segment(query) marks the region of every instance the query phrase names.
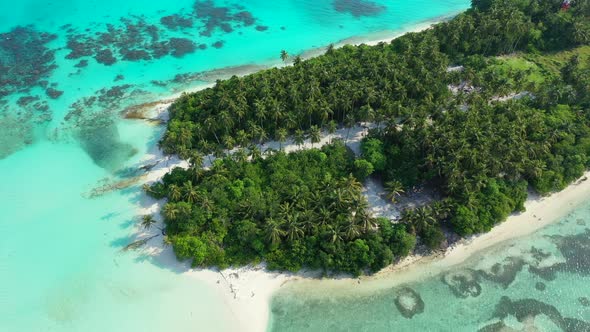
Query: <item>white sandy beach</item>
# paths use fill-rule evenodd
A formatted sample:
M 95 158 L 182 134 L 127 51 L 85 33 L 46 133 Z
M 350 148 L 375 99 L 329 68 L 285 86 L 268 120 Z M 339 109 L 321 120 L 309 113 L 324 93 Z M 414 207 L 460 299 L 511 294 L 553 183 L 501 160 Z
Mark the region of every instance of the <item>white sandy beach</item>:
M 265 271 L 261 266 L 226 270 L 219 272 L 211 270 L 193 269 L 186 264 L 177 262 L 171 248 L 164 246 L 161 235 L 148 242 L 144 252 L 154 257 L 157 262 L 209 284 L 227 304 L 240 331 L 266 331 L 269 315 L 269 306 L 272 295 L 286 283 L 300 280 L 316 286 L 320 283 L 327 288 L 358 284 L 358 279 L 346 278 L 334 280 L 321 280 L 311 278 L 311 274 L 290 275 Z M 579 181 L 561 192 L 542 198 L 531 198 L 525 204 L 527 211 L 510 217 L 507 221 L 496 227 L 489 233 L 462 240 L 442 254 L 427 257 L 411 256 L 394 265 L 390 266 L 373 276 L 360 278 L 363 283 L 368 282 L 377 284 L 390 283 L 400 283 L 412 280 L 433 266 L 441 270 L 462 262 L 475 253 L 509 239 L 529 234 L 549 224 L 563 216 L 590 196 L 590 181 Z M 152 183 L 159 180 L 174 167 L 187 167 L 188 163 L 175 157 L 166 157 L 156 147 L 145 157 L 144 164 L 156 164 L 145 178 L 145 183 Z M 373 182 L 367 182 L 365 193 L 374 215 L 395 218 L 398 214 L 396 209 L 384 200 L 382 187 Z M 360 140 L 367 134 L 368 126 L 357 126 L 350 129 L 342 128 L 331 136 L 324 132 L 320 143 L 315 143 L 314 147 L 326 144 L 335 138 L 346 140 L 349 147 L 356 153 L 360 153 Z M 163 227 L 158 211 L 164 203 L 143 195 L 138 215 L 153 214 L 158 220 L 158 226 Z M 290 139 L 281 146 L 286 151 L 311 148 L 312 144 L 307 140 L 303 146 L 296 146 Z M 166 120 L 169 101 L 156 107 L 154 118 Z M 270 148 L 278 150 L 281 145 L 277 142 L 267 142 L 262 147 L 263 152 Z M 145 231 L 138 228 L 139 238 L 158 233 L 158 228 Z M 364 40 L 357 43 L 374 44 L 389 40 L 400 35 L 399 33 L 389 38 L 381 38 L 371 42 Z M 431 22 L 426 25 L 418 26 L 414 31 L 420 31 L 431 26 Z M 207 167 L 210 160 L 205 158 Z M 590 172 L 584 175 L 590 176 Z

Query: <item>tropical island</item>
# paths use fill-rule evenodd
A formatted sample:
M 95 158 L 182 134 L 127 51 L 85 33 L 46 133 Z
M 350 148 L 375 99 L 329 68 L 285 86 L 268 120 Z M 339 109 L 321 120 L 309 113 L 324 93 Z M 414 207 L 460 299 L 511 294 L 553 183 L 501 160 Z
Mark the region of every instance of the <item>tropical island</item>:
M 542 195 L 561 190 L 584 174 L 590 165 L 590 5 L 587 1 L 537 0 L 472 0 L 472 9 L 425 31 L 404 35 L 389 44 L 329 47 L 324 55 L 310 59 L 292 58 L 292 65 L 217 82 L 214 87 L 181 96 L 171 107 L 168 128 L 160 144 L 164 151 L 190 161 L 188 169 L 176 168 L 146 190 L 152 197 L 168 199 L 163 209 L 167 238 L 179 259 L 191 259 L 193 266 L 221 268 L 264 262 L 269 269 L 295 271 L 306 268 L 357 275 L 375 272 L 410 253 L 417 243 L 435 251 L 445 245 L 453 234 L 464 236 L 488 231 L 514 212 L 522 211 L 530 189 Z M 417 207 L 404 209 L 397 221 L 373 216 L 362 192 L 363 183 L 369 179 L 382 183 L 392 204 L 412 188 L 423 188 L 435 193 L 437 198 Z M 335 140 L 324 146 L 289 153 L 262 147 L 271 139 L 283 143 L 291 136 L 296 145 L 319 143 L 323 134 L 356 127 L 359 123 L 371 128 L 361 143 L 359 156 L 347 148 L 347 140 Z M 202 167 L 206 158 L 211 158 L 210 167 Z M 286 52 L 280 57 L 289 62 Z

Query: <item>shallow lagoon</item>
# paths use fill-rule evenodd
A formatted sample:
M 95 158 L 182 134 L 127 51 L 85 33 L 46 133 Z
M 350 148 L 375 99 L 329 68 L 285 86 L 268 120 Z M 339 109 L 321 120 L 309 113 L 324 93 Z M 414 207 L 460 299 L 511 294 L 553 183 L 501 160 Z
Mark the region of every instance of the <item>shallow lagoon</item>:
M 397 284 L 395 274 L 376 282 L 359 284 L 354 286 L 325 288 L 311 283 L 295 284 L 280 291 L 272 301 L 270 331 L 407 331 L 411 330 L 442 331 L 590 331 L 590 203 L 585 203 L 557 222 L 529 236 L 508 241 L 477 254 L 462 264 L 421 274 L 414 283 Z M 396 302 L 407 305 L 399 308 Z M 413 296 L 408 295 L 408 289 L 412 290 Z M 420 302 L 424 305 L 413 305 Z

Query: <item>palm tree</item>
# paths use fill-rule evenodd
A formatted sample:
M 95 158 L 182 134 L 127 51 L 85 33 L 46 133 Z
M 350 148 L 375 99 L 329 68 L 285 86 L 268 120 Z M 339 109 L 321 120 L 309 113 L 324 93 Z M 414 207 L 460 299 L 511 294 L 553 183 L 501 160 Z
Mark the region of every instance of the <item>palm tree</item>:
M 202 153 L 192 150 L 189 154 L 189 162 L 191 167 L 196 167 L 200 168 L 202 166 L 204 159 L 204 157 Z
M 182 187 L 184 195 L 184 198 L 187 202 L 192 204 L 196 202 L 198 199 L 199 194 L 195 187 L 193 186 L 192 181 L 188 180 L 190 181 L 185 182 Z
M 163 238 L 163 245 L 166 247 L 168 247 L 172 245 L 173 243 L 171 242 L 173 242 L 171 237 L 167 235 L 164 235 Z
M 266 230 L 267 239 L 270 240 L 273 245 L 280 243 L 282 237 L 286 236 L 286 232 L 282 229 L 282 221 L 273 219 L 272 217 L 271 217 L 266 220 L 266 225 L 265 232 Z
M 289 55 L 287 51 L 285 50 L 281 50 L 280 55 L 281 60 L 282 60 L 285 64 L 286 62 L 289 57 Z
M 265 118 L 266 120 L 267 115 L 267 111 L 266 104 L 261 100 L 258 99 L 254 101 L 255 111 L 254 116 L 259 120 L 259 124 L 262 128 Z
M 204 195 L 201 199 L 201 207 L 208 213 L 210 213 L 212 211 L 213 207 L 212 201 L 210 200 L 208 196 Z
M 450 200 L 442 200 L 440 201 L 436 201 L 431 205 L 433 217 L 437 220 L 442 221 L 448 218 L 451 212 Z
M 436 222 L 436 220 L 434 217 L 432 210 L 429 206 L 422 206 L 415 209 L 415 218 L 414 218 L 416 226 L 419 231 L 425 228 L 427 225 L 432 224 Z
M 304 206 L 301 213 L 300 218 L 301 222 L 300 223 L 302 226 L 305 232 L 307 232 L 313 234 L 316 232 L 314 231 L 317 226 L 317 225 L 315 218 L 315 214 L 314 211 L 306 206 Z M 307 201 L 303 201 L 301 202 L 305 202 Z
M 261 145 L 268 139 L 268 135 L 266 131 L 263 127 L 258 127 L 256 131 L 256 137 L 258 140 L 259 144 L 261 144 Z
M 387 198 L 390 202 L 395 203 L 397 199 L 397 197 L 404 193 L 404 189 L 402 184 L 401 182 L 397 180 L 393 180 L 386 183 L 385 184 L 385 189 L 387 192 Z
M 232 116 L 231 116 L 227 110 L 222 110 L 219 114 L 219 121 L 220 123 L 224 128 L 226 132 L 230 131 L 234 124 Z
M 282 145 L 286 140 L 288 134 L 286 129 L 282 128 L 281 128 L 277 130 L 275 134 L 275 139 L 279 142 L 280 146 L 280 148 L 278 149 L 282 150 Z
M 213 116 L 212 116 L 205 118 L 205 119 L 203 123 L 205 128 L 208 128 L 210 133 L 211 132 L 214 136 L 215 138 L 217 143 L 219 144 L 221 143 L 219 138 L 217 134 L 217 130 L 220 124 L 219 124 Z
M 295 144 L 299 147 L 304 144 L 305 138 L 305 134 L 303 130 L 299 129 L 297 129 L 294 134 L 294 140 Z
M 343 236 L 344 232 L 342 225 L 339 223 L 337 223 L 333 225 L 329 225 L 329 233 L 331 240 L 332 243 L 341 242 L 343 239 L 342 234 Z
M 178 216 L 179 211 L 176 206 L 175 204 L 168 203 L 164 206 L 163 211 L 164 217 L 168 220 L 175 221 Z
M 361 212 L 357 212 L 356 218 L 361 218 L 360 222 L 363 230 L 365 233 L 375 229 L 377 228 L 378 224 L 376 219 L 371 217 L 367 214 L 366 210 L 363 210 L 361 214 Z
M 233 156 L 235 159 L 237 161 L 242 163 L 247 161 L 248 159 L 248 154 L 245 148 L 239 148 L 233 155 Z
M 343 184 L 346 189 L 347 193 L 352 197 L 356 197 L 361 193 L 362 189 L 362 185 L 358 180 L 358 179 L 351 174 L 350 174 L 343 180 Z
M 262 158 L 262 153 L 261 149 L 257 146 L 253 146 L 251 147 L 250 148 L 250 155 L 253 161 L 257 160 Z
M 321 132 L 320 130 L 316 125 L 310 127 L 310 129 L 309 135 L 312 145 L 312 149 L 314 143 L 319 143 L 321 140 Z
M 355 125 L 355 120 L 353 115 L 348 114 L 345 119 L 344 122 L 345 126 L 347 129 L 347 133 L 345 141 L 345 143 L 346 145 L 348 141 L 351 128 Z
M 332 120 L 328 123 L 327 128 L 327 130 L 330 135 L 332 135 L 336 132 L 337 128 L 337 124 L 336 121 Z M 331 144 L 332 140 L 330 137 L 330 142 Z
M 174 184 L 171 184 L 168 188 L 168 194 L 169 198 L 173 201 L 177 201 L 181 199 L 182 195 L 182 193 L 181 189 L 178 185 Z
M 241 129 L 236 133 L 236 137 L 235 141 L 242 147 L 243 147 L 247 146 L 250 141 L 250 135 L 243 130 Z
M 228 153 L 234 147 L 235 143 L 235 139 L 230 135 L 225 135 L 222 137 L 223 145 L 227 150 Z
M 145 215 L 143 216 L 142 217 L 141 224 L 143 227 L 143 228 L 147 230 L 151 228 L 156 222 L 152 215 Z
M 349 191 L 348 191 L 343 188 L 339 187 L 335 189 L 334 189 L 331 196 L 332 201 L 331 206 L 335 207 L 339 210 L 343 210 L 350 206 L 352 202 L 352 200 L 349 194 Z
M 146 183 L 142 185 L 142 190 L 147 194 L 156 194 L 158 193 L 151 188 L 153 187 L 148 184 Z
M 284 202 L 280 204 L 278 208 L 280 216 L 285 219 L 290 215 L 292 214 L 293 206 L 294 205 L 288 202 Z
M 361 234 L 360 226 L 357 222 L 357 221 L 354 217 L 350 216 L 345 227 L 346 236 L 350 241 Z
M 317 214 L 318 220 L 318 225 L 321 226 L 328 224 L 329 224 L 332 219 L 332 212 L 328 208 L 321 206 L 323 207 L 320 207 Z
M 291 243 L 292 242 L 300 238 L 304 235 L 304 232 L 299 223 L 297 220 L 297 216 L 295 215 L 291 215 L 287 217 L 286 226 L 286 231 L 287 237 Z
M 409 209 L 403 211 L 401 219 L 402 223 L 406 224 L 410 226 L 413 234 L 419 233 L 429 225 L 434 223 L 437 221 L 434 217 L 432 209 L 428 206 L 423 206 L 413 209 Z

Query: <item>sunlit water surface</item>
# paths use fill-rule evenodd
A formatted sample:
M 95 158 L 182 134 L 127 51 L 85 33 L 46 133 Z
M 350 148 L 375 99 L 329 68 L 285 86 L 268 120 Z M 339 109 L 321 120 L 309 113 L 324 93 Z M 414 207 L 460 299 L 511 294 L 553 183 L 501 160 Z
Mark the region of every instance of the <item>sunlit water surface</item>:
M 327 291 L 313 284 L 294 285 L 279 292 L 272 302 L 271 331 L 516 331 L 590 331 L 590 203 L 585 203 L 557 222 L 529 236 L 512 240 L 475 255 L 463 264 L 438 271 L 423 271 L 423 277 L 411 283 L 397 284 L 394 275 L 375 283 L 359 284 L 353 286 L 331 288 Z

